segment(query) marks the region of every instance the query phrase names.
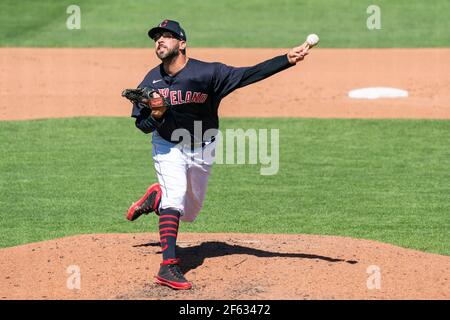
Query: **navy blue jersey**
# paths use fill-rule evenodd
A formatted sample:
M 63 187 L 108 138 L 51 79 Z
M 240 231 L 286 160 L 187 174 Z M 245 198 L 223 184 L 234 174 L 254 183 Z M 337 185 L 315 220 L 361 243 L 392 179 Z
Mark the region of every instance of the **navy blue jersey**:
M 158 121 L 152 118 L 148 108 L 141 108 L 138 104 L 133 104 L 132 117 L 136 118 L 136 126 L 146 133 L 156 130 L 166 141 L 179 142 L 172 140 L 172 131 L 181 128 L 187 129 L 193 136 L 194 132 L 194 121 L 202 121 L 202 135 L 207 129 L 219 129 L 218 108 L 222 99 L 236 89 L 263 79 L 290 66 L 286 54 L 269 60 L 252 67 L 232 67 L 218 62 L 210 63 L 190 58 L 187 62 L 186 66 L 173 76 L 169 76 L 165 71 L 162 64 L 150 70 L 138 87 L 147 87 L 156 90 L 168 100 L 170 105 L 162 120 Z M 201 141 L 201 137 L 195 137 L 195 141 Z

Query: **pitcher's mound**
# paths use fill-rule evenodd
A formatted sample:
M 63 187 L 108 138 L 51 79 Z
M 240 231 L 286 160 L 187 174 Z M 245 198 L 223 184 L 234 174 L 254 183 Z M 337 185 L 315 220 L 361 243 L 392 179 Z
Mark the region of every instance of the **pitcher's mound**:
M 158 234 L 109 234 L 76 236 L 14 247 L 0 250 L 0 299 L 212 299 L 422 299 L 450 299 L 450 257 L 424 253 L 377 242 L 340 237 L 331 237 L 307 235 L 217 234 L 180 234 L 178 252 L 186 278 L 194 283 L 193 289 L 188 291 L 176 291 L 153 284 L 153 277 L 158 270 L 161 259 Z

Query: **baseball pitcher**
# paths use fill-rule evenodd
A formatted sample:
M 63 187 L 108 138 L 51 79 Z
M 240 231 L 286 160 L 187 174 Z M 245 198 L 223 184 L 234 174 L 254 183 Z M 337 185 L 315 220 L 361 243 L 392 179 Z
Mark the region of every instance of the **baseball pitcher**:
M 155 282 L 176 289 L 189 289 L 193 286 L 184 276 L 180 270 L 175 248 L 180 220 L 190 222 L 195 220 L 202 207 L 214 158 L 212 157 L 217 141 L 215 136 L 207 132 L 217 132 L 219 127 L 218 108 L 222 99 L 235 90 L 264 79 L 290 67 L 303 60 L 311 46 L 307 42 L 290 50 L 284 54 L 250 67 L 233 67 L 218 62 L 210 63 L 187 57 L 187 34 L 177 21 L 165 20 L 148 31 L 148 36 L 154 41 L 156 54 L 162 63 L 149 71 L 136 90 L 124 90 L 123 95 L 133 102 L 132 116 L 135 120 L 136 127 L 146 134 L 152 133 L 152 154 L 158 182 L 149 187 L 143 197 L 129 208 L 126 216 L 128 220 L 133 221 L 143 214 L 154 212 L 159 216 L 159 231 L 163 260 L 158 273 L 155 277 Z M 201 124 L 201 130 L 195 129 L 197 124 Z

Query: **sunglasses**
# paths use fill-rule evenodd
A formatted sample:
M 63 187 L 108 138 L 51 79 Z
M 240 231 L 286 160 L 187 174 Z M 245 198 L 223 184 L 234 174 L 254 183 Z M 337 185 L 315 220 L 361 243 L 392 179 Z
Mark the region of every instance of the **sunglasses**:
M 167 31 L 167 32 L 156 33 L 153 38 L 154 41 L 156 41 L 160 39 L 162 37 L 170 39 L 173 38 L 178 38 L 172 33 Z

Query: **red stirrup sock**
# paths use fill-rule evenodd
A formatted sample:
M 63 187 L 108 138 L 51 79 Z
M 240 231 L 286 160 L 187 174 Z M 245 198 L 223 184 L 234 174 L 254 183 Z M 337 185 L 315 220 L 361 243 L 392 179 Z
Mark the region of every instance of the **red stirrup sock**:
M 177 210 L 168 208 L 160 210 L 159 224 L 160 240 L 162 251 L 163 261 L 176 258 L 176 243 L 179 223 L 180 217 L 180 212 Z

